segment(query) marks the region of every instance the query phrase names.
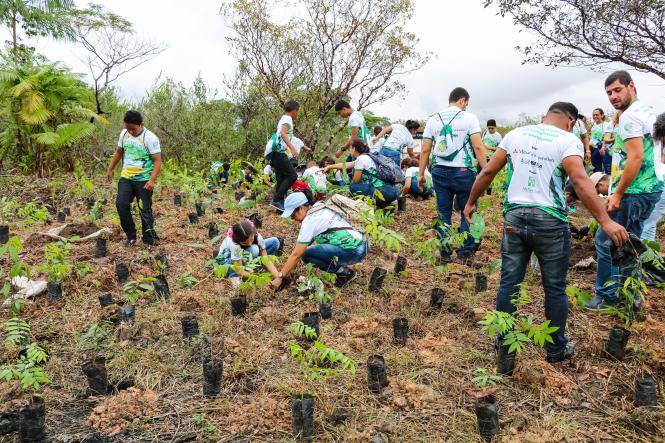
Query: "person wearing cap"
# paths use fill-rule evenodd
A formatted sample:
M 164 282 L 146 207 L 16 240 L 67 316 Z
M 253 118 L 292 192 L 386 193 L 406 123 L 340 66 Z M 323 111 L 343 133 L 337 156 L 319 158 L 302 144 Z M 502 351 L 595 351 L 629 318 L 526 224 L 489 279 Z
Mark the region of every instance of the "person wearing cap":
M 353 229 L 351 225 L 336 212 L 326 207 L 320 202 L 311 207 L 305 194 L 297 192 L 289 195 L 284 202 L 283 218 L 289 218 L 301 224 L 296 245 L 283 266 L 280 273 L 272 282 L 273 287 L 278 288 L 282 285 L 282 280 L 290 274 L 301 260 L 305 263 L 310 263 L 326 272 L 336 274 L 336 286 L 343 287 L 356 277 L 356 272 L 346 266 L 361 262 L 366 256 L 368 245 L 363 234 Z
M 572 357 L 574 350 L 565 333 L 568 311 L 567 284 L 566 279 L 571 252 L 571 236 L 564 187 L 565 180 L 568 175 L 581 200 L 608 235 L 619 245 L 628 239 L 627 230 L 610 219 L 603 207 L 584 168 L 584 152 L 581 141 L 570 131 L 578 118 L 577 108 L 571 103 L 558 102 L 551 105 L 543 123 L 516 128 L 505 136 L 488 165 L 482 169 L 474 183 L 464 210 L 464 216 L 469 224 L 477 201 L 499 171 L 507 164 L 508 175 L 504 209 L 504 223 L 501 247 L 502 264 L 501 278 L 496 301 L 496 310 L 512 314 L 517 309 L 512 298 L 519 292 L 531 254 L 535 253 L 541 268 L 541 275 L 545 296 L 545 316 L 557 330 L 552 333 L 552 342 L 545 343 L 548 363 L 556 363 Z M 498 338 L 496 348 L 503 345 Z
M 616 71 L 607 77 L 604 85 L 608 98 L 615 109 L 622 111 L 617 126 L 611 172 L 611 179 L 607 209 L 612 219 L 638 238 L 641 237 L 645 221 L 649 218 L 655 206 L 659 201 L 664 187 L 662 172 L 660 168 L 660 154 L 654 144 L 652 136 L 656 114 L 653 107 L 638 99 L 635 85 L 629 73 L 625 71 Z M 610 234 L 601 229 L 596 232 L 595 239 L 597 262 L 597 272 L 595 284 L 595 296 L 584 305 L 589 310 L 601 310 L 620 301 L 618 289 L 629 275 L 641 280 L 641 270 L 636 264 L 620 267 L 613 265 L 610 246 L 612 241 Z

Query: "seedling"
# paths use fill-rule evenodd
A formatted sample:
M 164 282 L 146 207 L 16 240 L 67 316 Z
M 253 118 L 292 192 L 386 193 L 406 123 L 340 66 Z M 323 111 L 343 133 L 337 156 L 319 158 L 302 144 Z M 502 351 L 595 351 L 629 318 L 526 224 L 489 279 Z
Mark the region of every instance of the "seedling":
M 502 380 L 502 376 L 485 368 L 476 368 L 474 372 L 475 376 L 470 380 L 475 389 L 474 394 L 478 398 L 493 394 L 496 390 L 496 385 Z
M 47 244 L 44 255 L 47 262 L 46 264 L 41 266 L 41 269 L 48 273 L 48 280 L 52 282 L 59 282 L 71 275 L 74 268 L 72 264 L 69 261 L 70 252 L 73 245 L 70 241 L 62 240 L 57 242 Z
M 647 291 L 646 285 L 642 280 L 629 276 L 625 280 L 623 285 L 619 287 L 618 292 L 619 297 L 622 301 L 618 304 L 606 307 L 601 313 L 611 315 L 615 315 L 623 322 L 626 327 L 630 327 L 633 322 L 640 307 L 645 298 Z
M 579 310 L 583 310 L 585 306 L 586 302 L 588 302 L 592 298 L 591 294 L 587 292 L 573 286 L 568 286 L 566 289 L 566 293 L 570 300 Z
M 301 276 L 298 281 L 297 289 L 299 293 L 309 293 L 309 300 L 314 300 L 320 303 L 325 304 L 330 303 L 332 296 L 326 290 L 325 282 L 334 283 L 336 278 L 335 274 L 323 272 L 321 274 L 321 278 L 318 277 L 315 272 L 312 264 L 307 264 L 306 268 L 307 272 L 306 276 Z
M 47 362 L 48 356 L 44 350 L 38 344 L 33 342 L 24 347 L 17 362 L 0 365 L 0 381 L 5 381 L 18 380 L 23 389 L 31 389 L 37 391 L 45 384 L 50 383 L 48 376 L 39 365 Z M 5 339 L 5 346 L 11 349 L 22 346 L 28 339 L 30 332 L 29 324 L 20 318 L 13 318 L 4 323 L 4 329 L 7 335 Z
M 138 276 L 138 281 L 130 281 L 124 284 L 123 289 L 123 293 L 128 302 L 133 305 L 136 304 L 137 300 L 142 296 L 153 291 L 153 286 L 151 282 L 155 280 L 151 277 Z
M 78 339 L 78 345 L 81 350 L 99 350 L 108 349 L 110 346 L 105 341 L 108 336 L 107 329 L 113 326 L 108 322 L 103 322 L 100 324 L 92 324 L 86 333 L 82 334 Z
M 523 283 L 519 285 L 519 290 L 513 297 L 512 303 L 516 306 L 516 311 L 512 314 L 496 310 L 492 310 L 487 313 L 484 319 L 479 322 L 483 330 L 485 330 L 492 339 L 497 335 L 502 337 L 502 346 L 508 346 L 508 353 L 519 353 L 525 350 L 530 341 L 543 348 L 545 342 L 554 343 L 551 335 L 560 328 L 549 326 L 551 321 L 547 320 L 536 324 L 532 315 L 527 316 L 521 315 L 521 309 L 526 305 L 530 304 L 531 300 L 525 284 Z
M 199 279 L 192 275 L 190 271 L 186 271 L 186 272 L 182 274 L 178 282 L 179 287 L 182 288 L 187 288 L 191 289 L 193 286 L 199 282 Z
M 312 344 L 313 348 L 305 349 L 295 341 L 290 340 L 287 344 L 287 351 L 290 357 L 300 365 L 305 375 L 315 380 L 323 376 L 337 375 L 338 371 L 333 366 L 339 364 L 343 370 L 347 370 L 354 376 L 357 369 L 357 364 L 354 360 L 316 340 Z M 301 322 L 296 322 L 289 327 L 289 330 L 298 337 L 303 337 L 311 340 L 316 338 L 316 331 L 310 327 Z

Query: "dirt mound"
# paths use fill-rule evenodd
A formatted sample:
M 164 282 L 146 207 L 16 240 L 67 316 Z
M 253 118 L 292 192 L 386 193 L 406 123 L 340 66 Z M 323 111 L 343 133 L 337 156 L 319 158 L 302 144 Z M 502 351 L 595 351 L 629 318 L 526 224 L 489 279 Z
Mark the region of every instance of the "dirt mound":
M 284 399 L 277 399 L 271 397 L 247 402 L 241 400 L 234 402 L 229 410 L 228 417 L 234 419 L 226 429 L 232 434 L 237 435 L 262 434 L 266 434 L 290 432 L 290 425 L 291 421 L 289 401 Z
M 525 383 L 544 387 L 550 392 L 554 394 L 565 395 L 570 393 L 574 386 L 570 378 L 559 372 L 550 364 L 542 360 L 518 360 L 514 374 L 514 378 L 519 381 Z
M 153 391 L 134 388 L 130 388 L 120 393 L 116 396 L 107 399 L 98 406 L 93 409 L 93 411 L 86 420 L 86 425 L 93 427 L 110 436 L 116 435 L 133 425 L 138 425 L 142 420 L 153 416 L 160 411 L 157 396 Z
M 421 410 L 435 407 L 437 403 L 437 395 L 432 387 L 425 385 L 414 383 L 408 380 L 390 378 L 390 385 L 393 395 L 392 404 L 400 409 L 409 410 Z

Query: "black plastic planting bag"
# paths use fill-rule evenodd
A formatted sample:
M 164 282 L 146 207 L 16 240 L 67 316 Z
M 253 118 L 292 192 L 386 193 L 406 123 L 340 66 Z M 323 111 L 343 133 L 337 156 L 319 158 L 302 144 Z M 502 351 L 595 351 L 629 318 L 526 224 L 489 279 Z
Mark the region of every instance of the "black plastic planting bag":
M 618 248 L 613 242 L 610 247 L 612 261 L 613 266 L 626 266 L 636 262 L 639 258 L 646 250 L 646 248 L 639 238 L 632 233 L 629 233 L 629 241 Z

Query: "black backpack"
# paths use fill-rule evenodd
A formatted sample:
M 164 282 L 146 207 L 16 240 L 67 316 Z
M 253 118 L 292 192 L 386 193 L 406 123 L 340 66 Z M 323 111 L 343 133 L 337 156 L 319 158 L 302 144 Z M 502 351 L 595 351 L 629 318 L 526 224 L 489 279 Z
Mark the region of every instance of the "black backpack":
M 366 153 L 372 159 L 376 166 L 376 177 L 385 183 L 390 184 L 396 184 L 404 182 L 405 178 L 404 174 L 400 167 L 391 159 L 383 155 L 376 153 Z

